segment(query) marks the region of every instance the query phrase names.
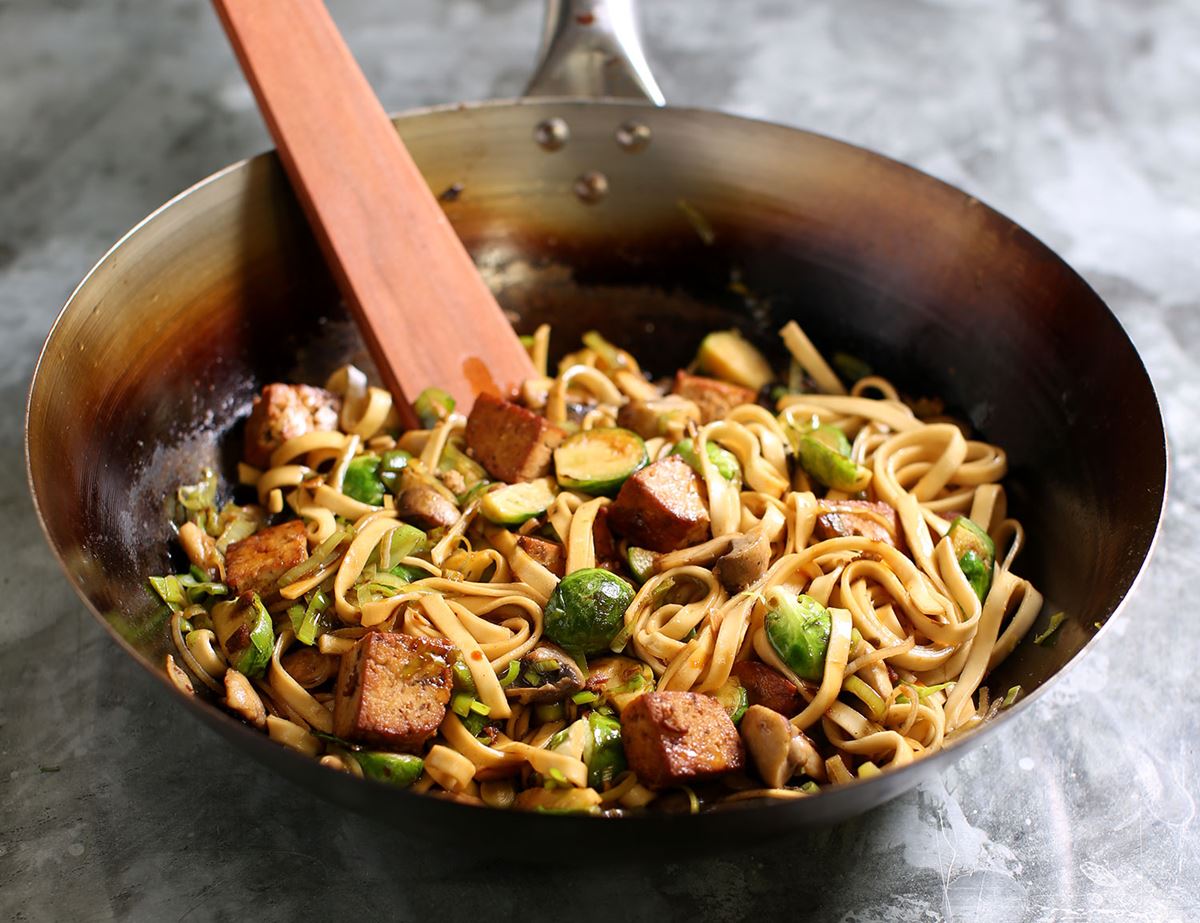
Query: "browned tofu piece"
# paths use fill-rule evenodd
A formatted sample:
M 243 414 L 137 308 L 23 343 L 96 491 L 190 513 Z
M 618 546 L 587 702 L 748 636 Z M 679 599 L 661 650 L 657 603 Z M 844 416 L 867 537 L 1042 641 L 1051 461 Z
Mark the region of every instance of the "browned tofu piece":
M 226 581 L 235 596 L 253 592 L 266 599 L 275 595 L 278 590 L 277 581 L 284 573 L 308 558 L 307 535 L 303 521 L 293 520 L 260 531 L 242 540 L 229 545 L 225 554 Z
M 466 424 L 466 442 L 475 457 L 494 478 L 509 483 L 532 480 L 549 474 L 553 451 L 565 437 L 565 433 L 539 415 L 516 404 L 485 393 L 478 396 Z
M 552 573 L 560 578 L 564 576 L 566 555 L 565 547 L 560 543 L 534 536 L 522 535 L 517 538 L 518 546 L 532 558 Z
M 768 665 L 755 661 L 738 661 L 732 668 L 732 674 L 746 690 L 749 705 L 760 705 L 791 718 L 800 713 L 806 703 L 795 684 Z
M 454 646 L 443 640 L 376 631 L 367 634 L 349 651 L 343 655 L 336 686 L 333 733 L 338 737 L 394 752 L 418 752 L 443 721 L 451 693 L 451 667 Z
M 708 538 L 709 516 L 701 494 L 699 479 L 689 464 L 679 456 L 668 456 L 642 469 L 625 481 L 614 503 L 609 506 L 608 523 L 635 545 L 659 552 L 668 552 L 699 543 Z
M 254 399 L 252 411 L 244 430 L 244 455 L 246 463 L 262 469 L 269 466 L 271 453 L 286 441 L 313 431 L 333 431 L 339 426 L 340 398 L 325 389 L 311 386 L 274 383 L 264 387 L 262 394 Z
M 672 392 L 693 402 L 699 407 L 703 424 L 722 419 L 735 407 L 744 404 L 756 402 L 757 393 L 747 388 L 710 378 L 694 375 L 679 369 L 674 382 Z
M 686 692 L 649 692 L 637 698 L 622 713 L 622 737 L 628 764 L 643 784 L 656 789 L 712 778 L 741 769 L 745 763 L 743 745 L 735 727 L 725 710 L 716 699 L 706 695 Z
M 850 500 L 822 501 L 817 505 L 821 511 L 816 520 L 815 529 L 817 536 L 824 540 L 838 537 L 861 536 L 899 548 L 902 544 L 898 523 L 898 517 L 894 508 L 887 503 Z

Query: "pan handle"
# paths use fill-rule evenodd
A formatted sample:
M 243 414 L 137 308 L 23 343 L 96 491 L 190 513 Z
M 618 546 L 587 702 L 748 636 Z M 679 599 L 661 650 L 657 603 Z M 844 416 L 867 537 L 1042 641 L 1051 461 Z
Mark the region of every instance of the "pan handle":
M 619 98 L 644 100 L 658 106 L 666 104 L 663 95 L 647 64 L 642 48 L 635 12 L 635 0 L 548 0 L 538 63 L 525 92 L 526 96 L 565 96 L 589 98 Z

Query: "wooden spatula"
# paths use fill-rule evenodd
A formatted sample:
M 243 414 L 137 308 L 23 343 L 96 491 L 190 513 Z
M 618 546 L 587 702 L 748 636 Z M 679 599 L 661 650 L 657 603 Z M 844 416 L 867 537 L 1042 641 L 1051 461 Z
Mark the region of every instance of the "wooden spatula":
M 321 0 L 214 0 L 214 4 L 275 142 L 284 166 L 384 382 L 400 401 L 412 424 L 410 401 L 427 385 L 448 390 L 465 411 L 479 392 L 503 393 L 535 373 L 528 355 L 476 269 L 343 40 Z

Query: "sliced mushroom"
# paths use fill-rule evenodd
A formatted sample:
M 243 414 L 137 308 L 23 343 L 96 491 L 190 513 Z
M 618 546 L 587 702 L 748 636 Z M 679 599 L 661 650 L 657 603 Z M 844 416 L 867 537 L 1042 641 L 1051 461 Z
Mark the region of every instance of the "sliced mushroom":
M 585 688 L 599 696 L 600 702 L 612 705 L 621 713 L 626 707 L 643 694 L 655 690 L 654 673 L 649 665 L 625 656 L 610 655 L 589 662 L 589 671 Z
M 317 649 L 305 647 L 290 652 L 281 659 L 281 664 L 286 672 L 300 685 L 307 690 L 321 685 L 328 681 L 338 669 L 340 664 L 339 658 L 321 654 Z
M 458 519 L 460 514 L 457 506 L 430 487 L 423 485 L 414 485 L 404 489 L 397 499 L 396 508 L 399 517 L 424 529 L 452 526 Z
M 695 402 L 677 395 L 667 395 L 650 400 L 634 400 L 622 406 L 618 415 L 618 425 L 632 430 L 644 438 L 663 436 L 672 441 L 678 441 L 686 433 L 689 422 L 698 426 L 701 422 L 701 411 Z
M 224 703 L 227 708 L 239 715 L 254 726 L 260 729 L 266 725 L 266 710 L 261 699 L 248 679 L 242 673 L 230 668 L 225 673 L 224 679 L 226 695 Z
M 791 777 L 793 768 L 789 755 L 791 739 L 790 722 L 780 714 L 762 706 L 755 705 L 750 707 L 743 716 L 739 729 L 755 767 L 765 783 L 772 788 L 779 788 Z
M 764 531 L 757 528 L 749 532 L 736 536 L 733 540 L 730 550 L 720 558 L 716 566 L 716 574 L 726 589 L 732 593 L 739 592 L 752 584 L 765 574 L 770 561 L 771 547 Z
M 812 741 L 802 731 L 792 728 L 793 735 L 789 749 L 789 757 L 796 767 L 795 771 L 808 776 L 818 782 L 826 782 L 825 760 L 821 757 Z
M 174 685 L 182 692 L 188 695 L 194 695 L 194 687 L 190 679 L 186 673 L 175 661 L 172 655 L 167 654 L 165 658 L 165 668 L 168 676 Z
M 772 788 L 780 788 L 799 771 L 818 781 L 825 780 L 824 763 L 810 739 L 792 725 L 788 719 L 776 712 L 761 705 L 754 705 L 747 710 L 738 727 L 755 767 L 765 783 Z
M 583 689 L 584 677 L 578 665 L 564 650 L 548 643 L 542 643 L 531 650 L 521 659 L 519 676 L 506 691 L 508 698 L 521 703 L 530 704 L 556 702 Z
M 182 524 L 179 528 L 178 536 L 181 544 L 190 562 L 203 570 L 211 576 L 218 574 L 220 559 L 214 539 L 196 525 L 190 521 Z

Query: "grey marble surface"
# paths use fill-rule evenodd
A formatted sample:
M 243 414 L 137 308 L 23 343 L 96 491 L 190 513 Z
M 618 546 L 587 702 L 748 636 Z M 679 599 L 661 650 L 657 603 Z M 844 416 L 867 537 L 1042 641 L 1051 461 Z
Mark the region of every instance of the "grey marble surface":
M 0 918 L 28 920 L 543 917 L 551 893 L 577 918 L 740 918 L 765 915 L 853 921 L 1185 920 L 1200 917 L 1200 840 L 1193 827 L 1197 781 L 1194 582 L 1200 574 L 1200 373 L 1200 4 L 1182 0 L 645 0 L 648 51 L 668 98 L 809 127 L 887 152 L 970 190 L 1049 241 L 1107 297 L 1142 352 L 1163 400 L 1173 451 L 1172 499 L 1157 555 L 1123 617 L 1035 710 L 971 753 L 941 778 L 851 824 L 762 847 L 746 843 L 716 859 L 593 868 L 583 844 L 562 844 L 570 867 L 546 871 L 499 863 L 464 844 L 456 855 L 431 852 L 375 823 L 313 800 L 189 721 L 180 727 L 170 702 L 110 643 L 66 586 L 39 533 L 25 487 L 20 441 L 24 395 L 37 350 L 58 308 L 85 271 L 124 230 L 166 198 L 220 166 L 268 146 L 265 133 L 210 10 L 198 0 L 0 0 L 0 523 Z M 388 108 L 516 94 L 529 70 L 541 18 L 536 0 L 334 0 L 333 11 Z

